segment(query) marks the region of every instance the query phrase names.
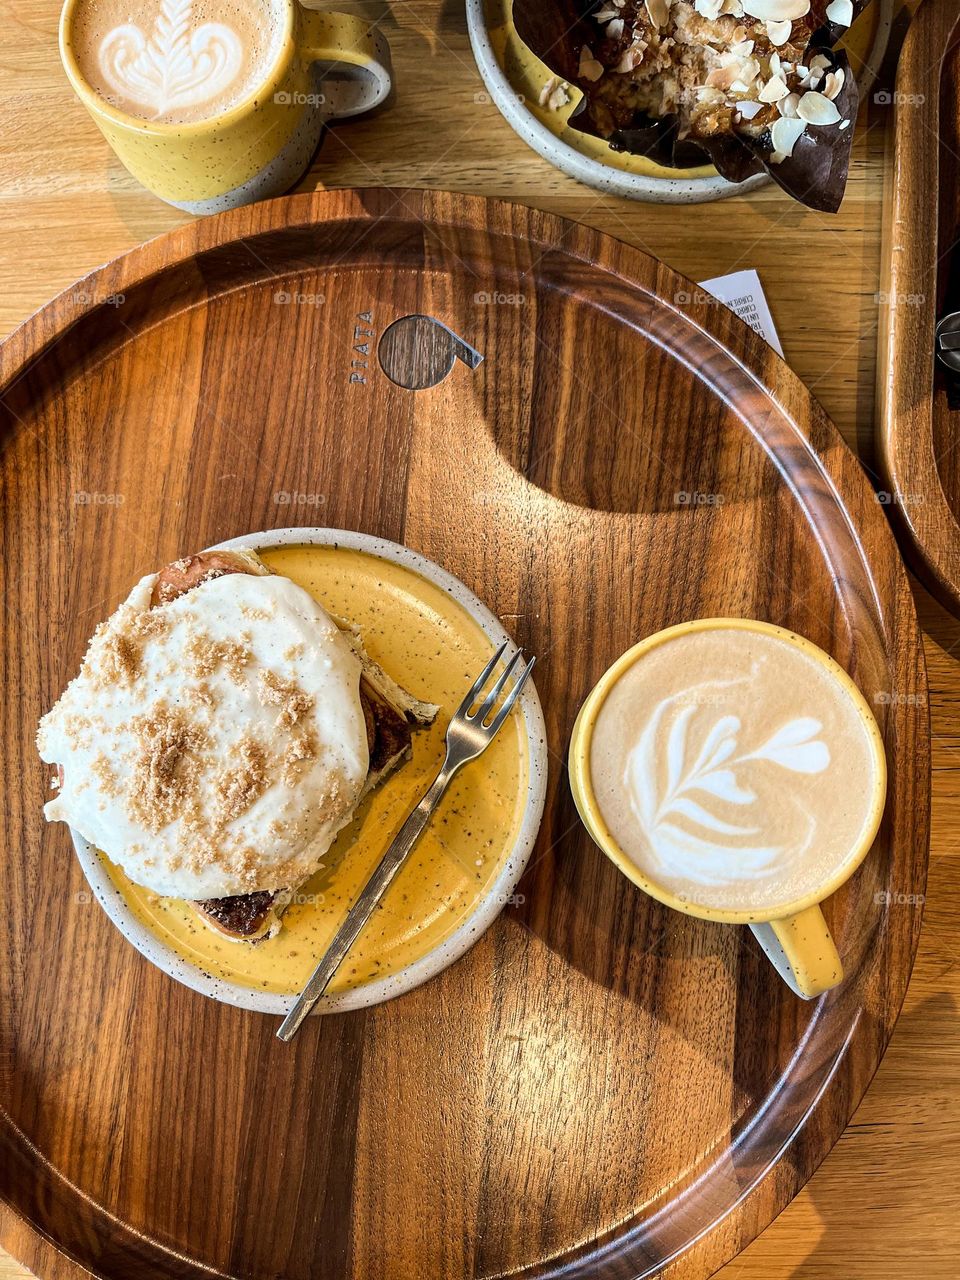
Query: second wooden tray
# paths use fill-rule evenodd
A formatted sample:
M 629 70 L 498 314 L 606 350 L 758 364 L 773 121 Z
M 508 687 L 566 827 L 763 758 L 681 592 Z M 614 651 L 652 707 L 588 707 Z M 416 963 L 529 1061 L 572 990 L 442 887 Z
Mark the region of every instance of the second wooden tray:
M 803 385 L 743 323 L 651 258 L 590 230 L 519 207 L 445 194 L 380 191 L 300 196 L 198 222 L 131 253 L 56 299 L 9 340 L 0 354 L 4 694 L 0 954 L 0 1240 L 49 1280 L 230 1277 L 239 1280 L 463 1280 L 467 1277 L 705 1277 L 744 1246 L 784 1207 L 837 1139 L 879 1063 L 903 999 L 917 942 L 928 833 L 929 780 L 925 682 L 914 604 L 891 533 L 859 466 Z M 47 781 L 34 747 L 35 723 L 76 669 L 90 632 L 141 575 L 183 553 L 253 530 L 319 521 L 401 541 L 448 568 L 495 610 L 537 665 L 552 762 L 544 824 L 518 899 L 462 960 L 420 989 L 371 1010 L 313 1019 L 289 1047 L 275 1039 L 277 1020 L 214 1003 L 164 977 L 127 944 L 88 894 L 65 830 L 46 826 L 40 812 Z M 883 725 L 891 784 L 882 834 L 860 872 L 826 907 L 849 977 L 818 1003 L 799 1002 L 779 980 L 748 932 L 673 914 L 635 889 L 592 845 L 576 817 L 563 765 L 578 705 L 607 665 L 639 637 L 681 619 L 715 614 L 759 616 L 806 633 L 853 673 Z
M 960 377 L 953 392 L 949 375 L 935 357 L 937 320 L 947 312 L 960 312 L 960 159 L 960 13 L 955 0 L 925 0 L 913 21 L 902 50 L 892 105 L 894 158 L 886 194 L 883 268 L 881 277 L 877 445 L 885 482 L 879 498 L 887 505 L 914 568 L 946 606 L 960 615 Z

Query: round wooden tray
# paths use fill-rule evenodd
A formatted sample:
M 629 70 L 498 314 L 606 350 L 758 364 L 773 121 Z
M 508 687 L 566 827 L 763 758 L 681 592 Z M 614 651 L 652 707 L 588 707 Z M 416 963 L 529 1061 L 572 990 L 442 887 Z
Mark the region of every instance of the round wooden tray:
M 2 349 L 5 732 L 0 1121 L 1 1242 L 46 1277 L 202 1277 L 407 1280 L 411 1277 L 704 1277 L 741 1249 L 786 1205 L 838 1137 L 877 1067 L 902 1002 L 917 942 L 928 838 L 929 778 L 926 686 L 913 600 L 882 511 L 850 452 L 802 385 L 748 327 L 654 260 L 588 229 L 518 207 L 447 194 L 378 191 L 302 195 L 191 224 L 104 267 L 35 315 Z M 275 1039 L 276 1020 L 207 1001 L 147 965 L 88 898 L 66 831 L 41 820 L 46 779 L 32 744 L 37 719 L 76 668 L 89 634 L 140 575 L 178 555 L 254 529 L 313 523 L 323 522 L 402 541 L 448 568 L 495 610 L 538 665 L 553 768 L 541 836 L 515 902 L 465 958 L 426 986 L 373 1010 L 312 1020 L 290 1047 Z M 859 874 L 826 907 L 850 976 L 818 1003 L 799 1002 L 778 979 L 748 932 L 677 915 L 642 895 L 592 846 L 576 818 L 562 760 L 577 706 L 610 661 L 646 632 L 704 614 L 756 616 L 797 629 L 837 656 L 877 708 L 892 781 L 882 834 Z

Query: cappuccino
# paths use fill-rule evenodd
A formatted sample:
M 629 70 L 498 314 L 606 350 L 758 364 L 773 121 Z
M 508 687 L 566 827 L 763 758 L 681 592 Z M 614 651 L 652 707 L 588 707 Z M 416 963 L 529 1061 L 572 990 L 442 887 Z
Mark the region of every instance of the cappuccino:
M 72 43 L 79 70 L 90 86 L 107 102 L 126 113 L 154 123 L 183 124 L 216 118 L 254 93 L 268 77 L 280 51 L 288 20 L 287 7 L 276 0 L 79 0 L 72 23 Z
M 777 633 L 718 624 L 716 628 L 679 632 L 637 658 L 611 687 L 596 717 L 588 764 L 597 804 L 613 839 L 647 879 L 683 902 L 723 911 L 769 914 L 817 893 L 858 856 L 870 832 L 883 765 L 878 763 L 876 731 L 868 710 L 826 663 Z

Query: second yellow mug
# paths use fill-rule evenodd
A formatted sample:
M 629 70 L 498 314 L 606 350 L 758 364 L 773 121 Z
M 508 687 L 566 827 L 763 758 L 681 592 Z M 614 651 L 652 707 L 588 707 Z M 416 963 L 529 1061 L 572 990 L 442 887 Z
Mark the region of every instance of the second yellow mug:
M 280 194 L 295 184 L 309 164 L 326 120 L 360 114 L 385 100 L 392 84 L 389 50 L 384 37 L 367 22 L 350 15 L 309 10 L 294 0 L 275 0 L 282 29 L 259 83 L 246 98 L 208 119 L 171 123 L 141 118 L 121 110 L 93 87 L 82 73 L 75 45 L 77 14 L 85 0 L 66 0 L 60 22 L 60 54 L 72 86 L 122 163 L 146 188 L 168 203 L 195 214 L 212 213 Z M 177 12 L 189 38 L 198 34 L 189 30 L 192 6 L 181 4 Z M 130 24 L 120 30 L 131 33 L 139 45 L 151 37 Z M 167 0 L 156 0 L 157 21 L 163 23 Z
M 578 811 L 593 840 L 628 878 L 650 895 L 674 909 L 704 919 L 733 924 L 747 924 L 784 981 L 800 996 L 810 1000 L 837 985 L 843 978 L 842 963 L 819 904 L 843 885 L 853 874 L 873 844 L 883 812 L 886 790 L 886 763 L 881 733 L 864 697 L 849 676 L 832 658 L 806 639 L 774 625 L 748 619 L 711 618 L 676 625 L 648 637 L 625 653 L 604 675 L 586 699 L 575 722 L 568 753 L 570 786 Z M 820 665 L 854 709 L 865 730 L 873 771 L 865 821 L 856 844 L 838 866 L 805 898 L 782 903 L 769 910 L 728 910 L 682 898 L 651 878 L 619 845 L 603 816 L 591 777 L 591 748 L 597 719 L 608 695 L 625 673 L 651 652 L 675 638 L 693 633 L 728 630 L 763 633 L 801 651 Z

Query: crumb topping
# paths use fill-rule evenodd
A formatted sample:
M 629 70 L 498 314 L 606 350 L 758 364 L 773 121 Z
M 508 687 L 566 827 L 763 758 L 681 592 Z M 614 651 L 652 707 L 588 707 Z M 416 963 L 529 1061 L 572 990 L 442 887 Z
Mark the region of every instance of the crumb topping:
M 216 705 L 217 701 L 214 691 L 210 684 L 204 680 L 187 690 L 186 700 L 191 704 L 199 708 L 211 709 Z
M 245 678 L 245 669 L 253 659 L 249 644 L 249 637 L 243 637 L 239 640 L 215 640 L 206 632 L 193 629 L 187 642 L 186 653 L 192 663 L 196 676 L 203 680 L 222 666 L 232 680 L 238 683 Z
M 101 649 L 102 674 L 106 683 L 120 682 L 130 683 L 138 673 L 140 666 L 140 649 L 131 636 L 122 632 L 115 632 L 105 637 Z
M 314 700 L 295 680 L 282 677 L 275 670 L 263 669 L 258 672 L 258 695 L 262 705 L 279 707 L 279 714 L 276 722 L 278 726 L 288 728 L 294 726 L 313 710 Z
M 139 883 L 167 897 L 198 898 L 278 889 L 309 876 L 361 792 L 367 769 L 366 736 L 358 697 L 359 661 L 327 614 L 299 586 L 279 577 L 224 574 L 199 597 L 186 592 L 176 607 L 156 603 L 156 578 L 142 580 L 110 619 L 96 630 L 78 675 L 42 721 L 36 737 L 42 758 L 63 768 L 62 782 L 46 806 L 47 817 L 65 819 Z
M 242 816 L 269 785 L 268 757 L 263 745 L 250 734 L 245 734 L 234 749 L 239 763 L 219 773 L 214 782 L 215 806 L 216 818 L 220 825 L 224 825 Z
M 280 770 L 284 783 L 289 786 L 295 784 L 301 772 L 301 766 L 317 758 L 319 754 L 319 743 L 316 735 L 312 730 L 305 733 L 301 732 L 290 737 L 280 761 Z
M 199 772 L 199 754 L 208 744 L 206 731 L 182 710 L 160 702 L 145 714 L 133 718 L 131 726 L 136 742 L 132 782 L 127 799 L 130 814 L 149 831 L 156 832 L 177 819 L 190 801 L 194 801 Z
M 246 605 L 241 608 L 241 615 L 251 620 L 267 620 L 274 616 L 274 610 L 265 607 Z
M 169 633 L 173 624 L 167 614 L 153 610 L 141 610 L 135 612 L 128 622 L 129 632 L 132 639 L 144 641 L 161 637 Z M 126 610 L 127 606 L 121 606 L 121 609 Z
M 91 770 L 94 776 L 99 783 L 101 791 L 110 798 L 115 798 L 122 794 L 122 785 L 111 760 L 101 751 L 94 759 L 91 766 Z

